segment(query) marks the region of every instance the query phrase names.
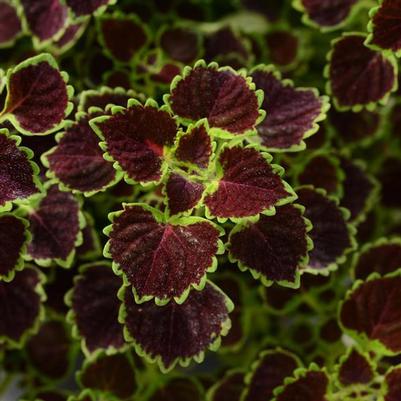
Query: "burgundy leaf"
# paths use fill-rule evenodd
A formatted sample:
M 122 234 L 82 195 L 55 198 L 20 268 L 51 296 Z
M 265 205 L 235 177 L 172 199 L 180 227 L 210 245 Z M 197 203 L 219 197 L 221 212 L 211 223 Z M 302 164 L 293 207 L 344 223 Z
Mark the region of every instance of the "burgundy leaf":
M 266 211 L 271 211 L 274 206 L 290 202 L 293 198 L 287 186 L 281 179 L 276 169 L 269 162 L 257 149 L 250 147 L 244 148 L 240 146 L 225 147 L 219 157 L 218 162 L 221 166 L 223 176 L 219 178 L 217 190 L 209 195 L 205 198 L 205 203 L 211 215 L 222 218 L 239 218 L 253 216 Z
M 169 27 L 161 33 L 159 41 L 161 49 L 173 60 L 188 64 L 194 61 L 198 56 L 200 52 L 200 35 L 194 30 L 188 27 Z
M 118 61 L 124 63 L 128 63 L 135 57 L 137 57 L 141 50 L 144 48 L 148 41 L 148 34 L 138 18 L 134 15 L 113 15 L 105 14 L 97 19 L 101 39 L 108 53 Z
M 401 178 L 401 161 L 398 157 L 390 156 L 386 156 L 382 161 L 378 175 L 378 178 L 381 185 L 381 203 L 385 206 L 391 208 L 401 208 L 401 192 L 397 184 Z
M 190 211 L 200 203 L 204 190 L 204 185 L 191 180 L 173 172 L 169 177 L 166 183 L 165 190 L 167 197 L 167 203 L 169 211 L 171 215 L 177 215 L 177 214 Z
M 124 301 L 125 311 L 124 323 L 127 331 L 134 341 L 138 348 L 152 359 L 159 361 L 160 367 L 164 370 L 172 370 L 178 359 L 182 364 L 192 358 L 199 358 L 208 347 L 213 348 L 215 343 L 221 335 L 227 334 L 229 323 L 228 313 L 232 312 L 233 307 L 231 303 L 221 291 L 211 283 L 207 283 L 203 291 L 191 291 L 186 301 L 182 305 L 171 302 L 163 307 L 150 302 L 139 305 L 135 302 L 132 292 L 127 288 L 125 292 Z
M 401 0 L 383 0 L 380 5 L 374 12 L 371 18 L 370 26 L 372 33 L 368 39 L 368 43 L 376 46 L 382 49 L 387 49 L 398 53 L 401 49 L 401 31 L 399 23 L 399 16 L 401 12 Z
M 304 89 L 294 88 L 293 84 L 286 81 L 282 81 L 279 73 L 270 67 L 258 67 L 251 71 L 252 78 L 257 88 L 264 90 L 265 96 L 262 104 L 262 108 L 268 111 L 266 117 L 257 128 L 259 139 L 263 146 L 277 150 L 282 149 L 293 149 L 297 150 L 303 146 L 303 139 L 315 133 L 318 129 L 317 122 L 325 118 L 325 113 L 328 108 L 326 97 L 320 97 L 315 89 Z
M 96 229 L 94 220 L 93 220 L 92 216 L 85 212 L 85 220 L 86 224 L 82 231 L 83 240 L 81 245 L 76 249 L 77 255 L 80 259 L 87 260 L 92 260 L 98 258 L 102 253 L 100 246 L 100 241 L 99 234 Z
M 100 395 L 105 394 L 123 400 L 131 398 L 137 389 L 137 383 L 135 371 L 129 356 L 124 354 L 106 355 L 101 354 L 96 360 L 87 360 L 82 369 L 78 374 L 78 381 L 82 387 L 92 389 L 95 393 Z
M 34 177 L 38 171 L 38 167 L 30 162 L 31 155 L 27 152 L 26 148 L 22 148 L 18 147 L 20 140 L 17 136 L 9 136 L 7 130 L 0 130 L 0 208 L 6 210 L 11 208 L 10 202 L 18 200 L 25 199 L 38 192 Z
M 176 159 L 181 162 L 192 164 L 200 168 L 205 169 L 209 166 L 210 160 L 212 156 L 213 150 L 211 138 L 208 132 L 208 127 L 203 123 L 189 128 L 187 133 L 179 138 L 179 140 L 175 154 Z
M 346 20 L 350 15 L 353 7 L 359 0 L 299 0 L 300 6 L 312 22 L 323 28 L 330 28 L 335 27 L 346 21 Z
M 385 377 L 386 391 L 384 401 L 398 401 L 401 397 L 401 367 L 397 367 L 392 369 L 387 373 Z
M 281 67 L 285 67 L 287 68 L 296 62 L 298 55 L 300 51 L 300 47 L 299 38 L 296 33 L 288 30 L 275 30 L 266 34 L 264 40 L 266 44 L 269 58 L 270 62 Z
M 6 0 L 2 0 L 0 3 L 0 48 L 9 45 L 11 45 L 21 32 L 21 24 L 20 19 L 14 6 Z
M 299 197 L 298 201 L 305 207 L 305 217 L 311 221 L 313 227 L 309 234 L 314 244 L 314 248 L 309 253 L 309 267 L 316 271 L 332 268 L 342 261 L 344 255 L 348 252 L 352 245 L 353 240 L 345 218 L 343 212 L 334 201 L 318 191 L 311 188 L 306 187 L 296 191 Z
M 273 395 L 274 389 L 282 385 L 285 378 L 292 376 L 295 369 L 299 367 L 299 361 L 295 356 L 287 352 L 279 350 L 271 350 L 262 352 L 250 376 L 249 381 L 245 395 L 243 398 L 244 401 L 264 401 L 272 399 Z
M 86 350 L 92 353 L 100 349 L 121 349 L 125 344 L 123 336 L 122 327 L 118 321 L 118 317 L 120 302 L 117 297 L 117 293 L 122 284 L 121 278 L 115 275 L 112 270 L 110 265 L 104 262 L 96 262 L 83 268 L 81 273 L 75 281 L 71 296 L 71 307 L 73 312 L 72 317 L 77 325 L 78 331 L 84 340 Z
M 146 300 L 154 297 L 163 302 L 168 301 L 171 297 L 181 301 L 185 299 L 191 286 L 198 287 L 203 285 L 207 271 L 215 270 L 216 264 L 215 255 L 219 250 L 219 229 L 211 223 L 203 219 L 194 217 L 176 221 L 172 223 L 164 223 L 160 212 L 145 205 L 135 204 L 124 204 L 124 210 L 115 214 L 112 218 L 113 224 L 109 228 L 109 253 L 114 262 L 118 264 L 135 290 L 138 300 Z
M 58 136 L 58 142 L 57 146 L 48 152 L 45 157 L 47 161 L 49 175 L 55 177 L 65 186 L 70 190 L 82 192 L 86 194 L 93 194 L 99 191 L 103 190 L 112 185 L 120 178 L 116 173 L 112 163 L 103 159 L 103 152 L 99 145 L 99 139 L 92 129 L 89 124 L 90 119 L 99 115 L 93 113 L 88 115 L 81 114 L 76 118 L 76 122 L 70 122 L 64 133 Z
M 311 371 L 306 371 L 299 377 L 292 382 L 284 385 L 283 390 L 275 399 L 275 401 L 292 401 L 296 400 L 303 401 L 328 401 L 327 395 L 329 383 L 328 377 L 324 371 L 317 371 L 309 370 Z
M 89 15 L 95 13 L 100 7 L 105 6 L 111 3 L 114 0 L 66 0 L 67 5 L 68 5 L 77 16 Z
M 332 44 L 332 51 L 330 57 L 330 63 L 328 69 L 329 87 L 334 99 L 336 105 L 340 110 L 347 109 L 360 110 L 378 102 L 384 102 L 389 93 L 395 89 L 396 85 L 395 62 L 392 56 L 387 56 L 381 52 L 374 51 L 364 46 L 365 35 L 359 34 L 347 34 L 336 40 Z
M 75 23 L 69 22 L 63 33 L 61 37 L 54 41 L 53 46 L 57 55 L 65 52 L 71 48 L 79 39 L 85 31 L 88 21 L 84 20 L 83 22 L 77 22 Z
M 131 88 L 131 78 L 130 71 L 126 69 L 121 68 L 106 72 L 103 76 L 103 80 L 105 84 L 105 85 L 115 89 L 118 88 L 123 88 L 126 90 L 130 90 Z M 131 97 L 135 97 L 137 96 L 133 96 Z M 126 105 L 125 103 L 124 106 Z
M 289 283 L 293 286 L 297 286 L 298 272 L 300 267 L 305 264 L 309 246 L 307 239 L 307 226 L 300 208 L 291 205 L 276 208 L 276 214 L 272 216 L 261 215 L 258 222 L 236 227 L 230 235 L 229 244 L 230 257 L 239 262 L 241 268 L 249 268 L 255 277 L 262 277 L 262 282 L 267 285 L 275 281 L 284 281 Z
M 44 279 L 38 271 L 30 267 L 26 267 L 23 271 L 17 272 L 14 278 L 11 282 L 0 281 L 0 293 L 2 298 L 0 314 L 0 336 L 12 344 L 17 344 L 24 340 L 25 334 L 34 330 L 37 322 L 41 314 L 41 304 L 43 296 L 43 290 L 40 282 Z
M 68 266 L 72 261 L 72 257 L 76 246 L 80 237 L 80 216 L 79 214 L 80 206 L 77 200 L 69 193 L 60 191 L 56 184 L 48 188 L 47 193 L 40 201 L 38 205 L 28 216 L 32 238 L 28 248 L 28 252 L 29 256 L 39 263 L 48 264 L 53 260 L 63 265 Z
M 136 96 L 135 92 L 130 90 L 125 90 L 121 88 L 111 89 L 113 88 L 104 87 L 99 90 L 91 90 L 83 91 L 80 96 L 79 111 L 88 112 L 91 107 L 96 107 L 105 110 L 107 105 L 111 104 L 126 107 L 129 99 L 137 97 Z
M 13 277 L 13 272 L 22 268 L 24 263 L 22 258 L 24 254 L 26 243 L 28 239 L 28 232 L 27 227 L 28 223 L 24 220 L 13 215 L 5 214 L 0 215 L 0 278 L 4 280 L 9 279 Z
M 171 92 L 168 101 L 173 112 L 186 122 L 199 120 L 206 117 L 211 127 L 219 128 L 231 134 L 240 134 L 254 130 L 256 124 L 259 119 L 259 111 L 258 94 L 253 90 L 253 86 L 248 83 L 245 78 L 228 69 L 218 69 L 214 64 L 207 66 L 199 61 L 193 69 L 188 72 L 172 86 Z
M 53 57 L 47 54 L 41 54 L 41 55 L 28 59 L 13 68 L 9 74 L 7 86 L 8 93 L 5 106 L 3 110 L 0 114 L 0 118 L 4 119 L 8 118 L 17 130 L 25 134 L 44 134 L 57 130 L 61 125 L 65 117 L 71 110 L 71 105 L 68 101 L 71 94 L 71 87 L 67 87 L 65 82 L 66 78 L 64 74 L 59 72 L 58 67 Z
M 227 373 L 222 379 L 213 386 L 209 392 L 209 396 L 208 400 L 213 401 L 240 401 L 242 393 L 245 387 L 244 377 L 244 373 L 239 371 L 233 371 Z
M 67 7 L 63 5 L 62 1 L 58 0 L 20 0 L 23 7 L 25 17 L 29 28 L 33 35 L 37 37 L 41 42 L 49 40 L 55 37 L 64 27 L 67 21 L 68 11 Z
M 361 354 L 354 349 L 349 353 L 348 353 L 345 359 L 341 361 L 338 371 L 338 376 L 339 380 L 342 385 L 347 386 L 357 384 L 366 384 L 370 383 L 374 376 L 374 372 L 370 363 L 365 356 Z
M 143 183 L 155 181 L 159 181 L 163 173 L 162 168 L 164 151 L 163 146 L 172 146 L 177 132 L 177 128 L 175 120 L 165 111 L 149 105 L 145 106 L 136 103 L 111 116 L 97 118 L 91 121 L 91 126 L 95 131 L 105 142 L 108 154 L 115 160 L 126 173 L 129 179 L 134 181 Z
M 193 380 L 189 378 L 182 377 L 171 378 L 166 384 L 164 384 L 161 386 L 150 396 L 149 401 L 185 401 L 189 400 L 194 401 L 202 401 L 204 398 L 199 384 Z
M 340 319 L 344 328 L 351 331 L 351 335 L 357 336 L 361 335 L 365 336 L 371 341 L 370 345 L 375 346 L 375 339 L 383 346 L 379 350 L 384 354 L 397 354 L 401 352 L 401 276 L 391 276 L 393 277 L 376 278 L 361 284 L 351 292 L 341 306 L 340 315 Z

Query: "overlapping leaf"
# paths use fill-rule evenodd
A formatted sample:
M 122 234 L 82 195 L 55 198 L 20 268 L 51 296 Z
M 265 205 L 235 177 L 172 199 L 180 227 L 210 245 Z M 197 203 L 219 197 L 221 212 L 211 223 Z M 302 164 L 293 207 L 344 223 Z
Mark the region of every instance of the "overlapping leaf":
M 0 3 L 0 48 L 12 46 L 15 41 L 20 35 L 22 31 L 21 21 L 16 8 L 13 4 L 6 0 L 2 0 Z

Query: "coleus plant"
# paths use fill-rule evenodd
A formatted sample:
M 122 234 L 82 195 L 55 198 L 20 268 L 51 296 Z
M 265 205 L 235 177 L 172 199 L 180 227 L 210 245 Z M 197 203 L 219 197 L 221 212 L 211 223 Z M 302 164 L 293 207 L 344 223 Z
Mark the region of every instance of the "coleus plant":
M 182 0 L 0 0 L 0 263 L 2 395 L 6 400 L 59 401 L 190 401 L 306 401 L 401 401 L 401 210 L 400 107 L 397 58 L 401 53 L 401 1 L 329 0 L 214 1 Z

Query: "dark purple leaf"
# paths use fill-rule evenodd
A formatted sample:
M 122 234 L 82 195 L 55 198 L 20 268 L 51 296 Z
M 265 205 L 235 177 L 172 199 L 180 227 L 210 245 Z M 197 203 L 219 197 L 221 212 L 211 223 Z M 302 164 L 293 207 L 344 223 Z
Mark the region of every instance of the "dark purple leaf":
M 100 8 L 109 4 L 113 2 L 113 0 L 66 0 L 67 5 L 71 8 L 75 15 L 78 16 L 89 15 L 94 13 Z
M 99 90 L 91 90 L 83 91 L 80 96 L 79 111 L 88 112 L 91 107 L 97 107 L 105 111 L 107 105 L 111 104 L 126 107 L 129 99 L 134 98 L 137 96 L 135 92 L 130 90 L 125 90 L 121 88 L 116 88 L 114 89 L 106 87 L 103 87 Z
M 326 97 L 320 97 L 316 89 L 305 89 L 295 88 L 291 82 L 281 80 L 280 74 L 271 67 L 257 67 L 251 71 L 252 78 L 257 88 L 264 90 L 265 96 L 262 104 L 262 108 L 268 111 L 265 119 L 258 125 L 257 129 L 260 142 L 263 146 L 277 150 L 301 150 L 304 146 L 303 139 L 315 133 L 319 127 L 317 123 L 325 118 L 325 114 L 328 109 L 328 101 Z
M 398 401 L 401 397 L 401 367 L 397 367 L 392 369 L 386 374 L 385 378 L 386 392 L 385 396 L 384 401 Z
M 10 282 L 0 281 L 0 292 L 2 300 L 0 314 L 0 336 L 13 345 L 24 341 L 27 334 L 35 330 L 38 321 L 43 312 L 41 305 L 44 297 L 43 289 L 41 284 L 43 277 L 37 270 L 27 266 L 24 270 L 16 273 L 14 279 Z
M 300 47 L 299 38 L 296 33 L 288 30 L 275 30 L 265 34 L 264 41 L 266 44 L 269 60 L 272 63 L 281 67 L 287 68 L 292 65 L 297 61 L 298 55 L 300 51 Z
M 54 38 L 65 26 L 67 21 L 68 11 L 67 7 L 59 0 L 21 0 L 21 2 L 26 20 L 29 28 L 33 35 L 38 38 L 40 42 L 47 41 Z
M 351 109 L 355 111 L 359 111 L 365 107 L 369 108 L 377 102 L 384 103 L 391 91 L 395 90 L 396 86 L 396 72 L 395 61 L 393 57 L 389 55 L 369 49 L 364 44 L 365 36 L 362 34 L 347 34 L 336 40 L 332 44 L 332 48 L 328 70 L 329 88 L 333 96 L 336 107 L 342 110 Z
M 99 349 L 112 350 L 121 349 L 125 344 L 123 336 L 122 327 L 118 321 L 118 317 L 120 302 L 117 297 L 117 293 L 122 284 L 121 278 L 115 275 L 109 264 L 104 262 L 97 262 L 86 266 L 82 269 L 81 273 L 75 281 L 70 297 L 72 312 L 71 316 L 77 327 L 79 334 L 84 339 L 85 351 L 92 353 Z
M 169 27 L 163 30 L 160 36 L 159 41 L 161 49 L 173 60 L 188 64 L 198 58 L 201 48 L 200 34 L 196 31 L 188 27 Z
M 25 199 L 38 192 L 35 176 L 39 170 L 36 164 L 31 162 L 32 153 L 25 148 L 18 147 L 21 139 L 16 136 L 9 136 L 7 130 L 1 129 L 0 132 L 0 209 L 11 210 L 11 202 Z
M 60 54 L 65 52 L 71 48 L 79 39 L 85 31 L 88 21 L 84 20 L 83 22 L 77 22 L 75 23 L 69 22 L 67 27 L 66 27 L 64 32 L 60 38 L 53 42 L 53 47 L 56 54 Z
M 228 69 L 218 69 L 216 64 L 207 66 L 202 62 L 198 62 L 192 70 L 187 70 L 183 77 L 174 82 L 168 102 L 173 112 L 181 118 L 183 122 L 194 121 L 207 118 L 210 126 L 232 134 L 242 134 L 248 131 L 252 131 L 260 118 L 258 94 L 253 89 L 253 85 L 249 84 L 245 78 Z
M 188 378 L 182 377 L 171 378 L 167 383 L 164 383 L 150 396 L 149 401 L 185 401 L 189 400 L 194 401 L 201 401 L 204 399 L 202 390 L 200 385 L 195 381 Z
M 7 87 L 8 92 L 5 106 L 3 110 L 0 114 L 0 119 L 9 119 L 18 131 L 25 134 L 45 134 L 59 129 L 64 119 L 72 109 L 72 104 L 68 102 L 69 98 L 72 94 L 72 87 L 67 87 L 66 84 L 67 77 L 64 73 L 60 73 L 57 65 L 53 57 L 47 54 L 41 54 L 41 55 L 28 59 L 19 64 L 9 72 Z
M 99 234 L 96 229 L 94 220 L 93 220 L 92 216 L 85 212 L 85 220 L 86 224 L 82 231 L 83 240 L 81 245 L 76 249 L 77 255 L 80 259 L 87 260 L 93 260 L 99 257 L 102 253 L 100 246 L 100 241 Z
M 341 306 L 340 313 L 340 320 L 344 328 L 349 331 L 351 335 L 358 337 L 362 335 L 370 341 L 369 346 L 378 348 L 382 354 L 397 354 L 401 352 L 401 276 L 390 276 L 392 277 L 375 278 L 362 283 L 349 294 Z
M 149 105 L 143 106 L 137 103 L 129 103 L 129 107 L 111 116 L 99 117 L 91 121 L 91 126 L 96 132 L 105 142 L 108 154 L 117 162 L 123 171 L 125 171 L 129 179 L 138 182 L 144 183 L 161 180 L 163 172 L 163 162 L 162 157 L 164 153 L 164 146 L 169 146 L 173 145 L 177 130 L 176 122 L 170 114 L 163 110 Z
M 21 23 L 15 7 L 6 0 L 2 0 L 0 3 L 0 47 L 10 46 L 19 35 L 21 32 Z
M 218 163 L 220 164 L 223 176 L 219 177 L 218 186 L 216 190 L 205 198 L 205 202 L 210 214 L 219 218 L 229 218 L 233 219 L 253 216 L 263 212 L 267 212 L 271 213 L 274 207 L 289 202 L 294 199 L 289 187 L 281 179 L 276 167 L 270 164 L 271 160 L 254 148 L 250 147 L 233 146 L 233 147 L 225 147 L 222 151 L 218 159 Z
M 32 235 L 32 239 L 28 247 L 28 255 L 38 263 L 48 265 L 54 260 L 61 265 L 69 266 L 72 262 L 74 254 L 75 248 L 79 243 L 81 239 L 80 226 L 81 225 L 80 206 L 77 200 L 69 193 L 60 191 L 56 185 L 52 185 L 47 189 L 47 193 L 39 202 L 37 206 L 27 217 L 30 223 L 30 231 Z
M 103 158 L 103 152 L 99 145 L 99 139 L 92 129 L 89 124 L 90 119 L 99 115 L 99 113 L 92 113 L 90 114 L 79 114 L 76 118 L 76 122 L 69 122 L 64 133 L 58 136 L 58 143 L 55 148 L 46 153 L 45 157 L 48 167 L 48 176 L 54 177 L 70 190 L 84 193 L 90 195 L 105 189 L 113 184 L 121 178 L 121 173 L 117 174 L 111 162 L 107 161 Z
M 164 223 L 162 213 L 145 205 L 135 204 L 124 204 L 124 210 L 111 217 L 113 222 L 107 231 L 110 238 L 108 249 L 110 256 L 123 272 L 134 289 L 138 300 L 146 300 L 154 298 L 164 303 L 173 297 L 182 302 L 188 294 L 190 287 L 202 287 L 206 279 L 206 272 L 215 270 L 216 266 L 215 254 L 220 250 L 220 244 L 218 239 L 220 232 L 217 226 L 201 218 L 192 217 L 177 221 L 173 224 Z
M 268 285 L 276 281 L 292 286 L 299 286 L 299 269 L 307 263 L 307 255 L 310 248 L 307 238 L 308 227 L 303 217 L 302 209 L 291 205 L 276 208 L 276 214 L 272 216 L 261 215 L 258 222 L 237 226 L 230 235 L 229 244 L 230 257 L 239 262 L 240 269 L 251 269 L 252 275 L 256 278 L 261 278 L 263 284 Z
M 345 386 L 353 385 L 358 384 L 367 384 L 371 382 L 374 376 L 374 372 L 371 363 L 364 355 L 353 349 L 346 356 L 340 363 L 338 370 L 338 378 L 341 384 Z
M 335 201 L 318 191 L 308 187 L 304 187 L 297 191 L 299 197 L 298 202 L 302 204 L 305 208 L 305 217 L 311 221 L 313 227 L 309 234 L 314 244 L 314 248 L 309 253 L 309 267 L 315 271 L 323 271 L 329 269 L 334 268 L 345 259 L 344 255 L 349 251 L 353 244 L 353 237 L 347 224 L 347 219 L 344 210 L 339 208 Z
M 148 34 L 138 18 L 134 15 L 113 15 L 105 14 L 98 18 L 97 21 L 101 39 L 107 52 L 119 62 L 128 63 L 134 58 L 138 56 L 140 52 L 146 45 L 148 41 Z
M 127 90 L 131 90 L 131 78 L 130 71 L 126 69 L 120 68 L 122 69 L 116 69 L 108 72 L 103 75 L 103 80 L 105 85 L 115 89 L 120 88 Z M 133 97 L 137 96 L 130 96 Z
M 269 350 L 261 353 L 257 362 L 253 369 L 249 379 L 249 383 L 243 399 L 245 401 L 264 401 L 272 399 L 273 395 L 274 389 L 282 385 L 286 377 L 291 377 L 295 369 L 300 368 L 300 362 L 293 354 L 279 350 Z
M 208 400 L 213 401 L 240 401 L 242 393 L 245 387 L 244 377 L 244 373 L 240 371 L 232 371 L 229 372 L 209 390 L 209 396 Z
M 397 209 L 401 208 L 401 193 L 400 188 L 397 184 L 401 178 L 401 161 L 398 157 L 391 156 L 385 157 L 382 161 L 378 175 L 378 177 L 381 187 L 381 202 L 384 206 Z
M 180 213 L 189 212 L 194 208 L 198 206 L 201 200 L 204 190 L 204 185 L 195 181 L 190 180 L 190 179 L 175 173 L 171 173 L 167 180 L 165 187 L 165 191 L 167 198 L 167 205 L 171 216 L 172 215 L 176 215 Z
M 159 306 L 152 302 L 148 302 L 140 305 L 136 303 L 133 295 L 128 286 L 125 291 L 124 300 L 125 311 L 123 318 L 128 333 L 135 342 L 138 351 L 145 353 L 151 360 L 157 360 L 162 370 L 171 370 L 178 361 L 185 365 L 193 358 L 198 361 L 202 360 L 204 351 L 208 348 L 215 349 L 220 337 L 226 335 L 230 325 L 228 314 L 233 310 L 233 305 L 221 290 L 208 282 L 202 291 L 191 291 L 183 305 L 172 302 L 164 306 Z

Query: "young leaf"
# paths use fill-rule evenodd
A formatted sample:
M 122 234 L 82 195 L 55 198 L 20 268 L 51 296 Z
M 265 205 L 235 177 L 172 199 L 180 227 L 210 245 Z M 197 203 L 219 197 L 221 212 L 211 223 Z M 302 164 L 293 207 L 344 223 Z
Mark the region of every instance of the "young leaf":
M 302 187 L 296 192 L 299 198 L 298 202 L 305 207 L 305 217 L 311 221 L 313 227 L 309 234 L 315 247 L 309 252 L 309 259 L 308 270 L 315 273 L 321 272 L 323 273 L 331 270 L 337 268 L 338 264 L 342 263 L 346 260 L 346 255 L 352 248 L 354 244 L 354 230 L 347 222 L 349 215 L 346 210 L 339 207 L 336 201 L 330 198 L 321 190 L 317 190 L 310 187 Z
M 17 136 L 10 136 L 7 129 L 0 129 L 0 210 L 10 210 L 13 202 L 26 199 L 37 193 L 40 186 L 37 176 L 39 169 L 36 163 L 32 162 L 33 153 L 30 149 L 18 146 L 21 142 L 21 138 Z
M 371 362 L 368 357 L 362 354 L 355 349 L 351 348 L 349 352 L 341 359 L 339 365 L 337 369 L 338 380 L 342 386 L 349 386 L 359 384 L 368 384 L 373 380 L 375 372 Z
M 43 164 L 48 167 L 47 176 L 50 178 L 55 178 L 64 187 L 73 192 L 82 193 L 88 197 L 111 186 L 121 179 L 121 172 L 116 172 L 112 163 L 103 158 L 103 152 L 99 145 L 99 139 L 90 126 L 89 121 L 100 114 L 100 109 L 96 112 L 92 111 L 88 114 L 81 113 L 77 113 L 76 118 L 76 122 L 69 121 L 66 125 L 66 130 L 56 136 L 57 144 L 54 148 L 42 156 Z
M 278 166 L 270 164 L 272 157 L 251 146 L 243 147 L 239 145 L 223 146 L 217 161 L 217 181 L 208 190 L 208 194 L 205 199 L 205 203 L 209 215 L 222 219 L 238 220 L 245 217 L 255 216 L 261 213 L 274 214 L 274 207 L 292 202 L 295 198 L 293 191 L 280 177 L 282 171 Z
M 178 363 L 183 366 L 187 366 L 193 358 L 198 363 L 203 360 L 205 349 L 216 350 L 220 343 L 220 337 L 226 335 L 230 327 L 230 320 L 228 314 L 233 310 L 234 306 L 227 296 L 212 283 L 208 282 L 202 291 L 191 291 L 185 302 L 181 304 L 171 302 L 164 306 L 159 306 L 152 302 L 148 302 L 140 305 L 136 303 L 133 295 L 128 286 L 122 293 L 123 301 L 123 308 L 121 312 L 121 318 L 125 326 L 125 333 L 127 341 L 133 341 L 138 354 L 147 356 L 150 361 L 157 362 L 162 371 L 169 371 Z
M 28 246 L 28 251 L 27 260 L 33 259 L 40 265 L 46 266 L 50 265 L 53 261 L 62 266 L 67 267 L 71 266 L 75 253 L 75 248 L 82 243 L 82 237 L 81 230 L 84 224 L 84 217 L 81 215 L 79 203 L 72 194 L 60 191 L 57 185 L 47 185 L 47 193 L 39 195 L 37 201 L 37 206 L 28 210 L 27 220 L 29 220 L 32 239 Z
M 164 147 L 173 145 L 177 132 L 177 127 L 174 118 L 163 108 L 159 109 L 154 101 L 148 101 L 145 106 L 134 100 L 130 100 L 127 108 L 113 108 L 111 116 L 98 117 L 90 121 L 91 126 L 102 140 L 101 147 L 107 151 L 105 159 L 115 161 L 115 167 L 125 172 L 125 179 L 131 183 L 138 182 L 144 184 L 160 181 L 166 169 L 163 159 Z
M 274 281 L 286 286 L 299 287 L 299 270 L 307 265 L 307 255 L 312 246 L 307 234 L 311 229 L 310 224 L 303 218 L 303 208 L 295 205 L 286 205 L 276 209 L 276 214 L 272 216 L 261 215 L 259 221 L 255 223 L 237 225 L 230 234 L 228 247 L 230 260 L 237 261 L 241 270 L 249 269 L 254 278 L 260 278 L 263 284 L 269 287 Z
M 42 305 L 45 297 L 42 285 L 44 281 L 44 275 L 37 270 L 31 267 L 27 267 L 23 270 L 16 273 L 14 279 L 10 282 L 0 281 L 0 291 L 2 300 L 1 304 L 0 323 L 0 335 L 3 341 L 14 347 L 23 344 L 28 336 L 36 331 L 40 320 L 44 313 Z
M 83 351 L 87 354 L 91 354 L 99 350 L 104 350 L 109 353 L 123 348 L 125 344 L 123 334 L 122 327 L 118 321 L 118 315 L 120 306 L 120 302 L 117 297 L 117 293 L 122 284 L 122 280 L 114 274 L 109 264 L 104 262 L 97 262 L 80 267 L 80 275 L 75 278 L 74 282 L 74 286 L 70 293 L 65 298 L 72 309 L 67 318 L 77 327 L 74 330 L 74 335 L 82 337 L 82 345 Z
M 278 350 L 273 350 L 263 351 L 259 356 L 257 361 L 252 366 L 252 371 L 246 376 L 245 381 L 247 385 L 241 399 L 244 401 L 261 401 L 270 400 L 273 396 L 275 389 L 283 384 L 285 379 L 292 376 L 295 370 L 300 367 L 300 362 L 296 356 L 288 352 L 277 349 Z
M 11 214 L 2 214 L 0 217 L 0 279 L 6 281 L 11 281 L 14 277 L 16 271 L 23 269 L 24 265 L 23 257 L 26 251 L 26 246 L 29 239 L 28 222 L 24 219 L 18 217 Z
M 52 56 L 45 53 L 26 60 L 9 70 L 7 74 L 7 96 L 4 108 L 0 113 L 0 121 L 9 120 L 18 131 L 26 135 L 45 134 L 58 130 L 62 126 L 64 118 L 70 113 L 73 107 L 69 100 L 72 96 L 73 88 L 66 85 L 68 74 L 59 71 L 57 64 Z
M 214 134 L 220 136 L 228 136 L 255 133 L 255 127 L 263 117 L 265 113 L 258 111 L 263 97 L 261 91 L 255 91 L 255 86 L 250 79 L 236 73 L 231 68 L 219 68 L 216 63 L 207 65 L 202 61 L 198 61 L 192 69 L 188 67 L 184 69 L 183 76 L 175 78 L 171 86 L 171 94 L 165 97 L 165 101 L 174 113 L 180 118 L 180 122 L 187 125 L 191 122 L 206 118 Z
M 368 348 L 385 355 L 391 355 L 401 353 L 401 277 L 397 272 L 389 276 L 378 278 L 377 275 L 373 275 L 365 282 L 358 282 L 354 289 L 350 291 L 340 309 L 340 321 L 345 330 L 352 336 L 359 340 L 364 340 Z
M 216 253 L 222 253 L 222 245 L 218 238 L 223 233 L 220 228 L 204 219 L 196 217 L 191 217 L 166 221 L 162 213 L 144 204 L 123 204 L 124 210 L 109 215 L 113 225 L 106 228 L 105 233 L 111 237 L 104 251 L 107 256 L 112 258 L 116 269 L 123 272 L 129 282 L 133 286 L 136 302 L 143 302 L 153 298 L 158 303 L 166 303 L 173 298 L 178 303 L 184 302 L 192 286 L 198 290 L 204 287 L 206 280 L 206 273 L 214 271 L 217 267 Z
M 104 10 L 108 5 L 116 2 L 116 0 L 65 0 L 66 4 L 70 7 L 74 14 L 79 17 L 81 16 L 90 15 L 95 13 L 98 14 Z
M 360 111 L 364 108 L 372 110 L 377 103 L 385 104 L 391 92 L 397 89 L 397 65 L 393 56 L 372 50 L 364 46 L 365 34 L 348 33 L 337 39 L 332 42 L 332 49 L 329 55 L 329 64 L 326 69 L 326 76 L 328 77 L 327 92 L 332 95 L 334 103 L 337 109 L 341 111 L 345 110 Z
M 385 381 L 383 384 L 383 393 L 385 394 L 384 401 L 398 401 L 401 397 L 401 367 L 394 367 L 387 372 L 385 376 Z
M 257 141 L 264 147 L 272 151 L 295 151 L 305 149 L 305 144 L 302 140 L 312 135 L 318 131 L 319 127 L 317 123 L 326 118 L 326 113 L 329 108 L 328 98 L 324 96 L 320 96 L 316 89 L 295 88 L 292 82 L 288 80 L 282 80 L 281 75 L 272 65 L 255 67 L 251 72 L 251 76 L 257 88 L 263 90 L 265 95 L 262 105 L 262 108 L 267 111 L 267 116 L 257 127 Z
M 226 373 L 223 378 L 216 383 L 208 390 L 207 397 L 207 401 L 241 401 L 241 395 L 245 387 L 244 378 L 244 372 L 237 370 L 233 370 Z
M 7 0 L 1 0 L 0 3 L 0 48 L 12 46 L 17 38 L 19 37 L 22 31 L 21 22 L 16 7 Z

